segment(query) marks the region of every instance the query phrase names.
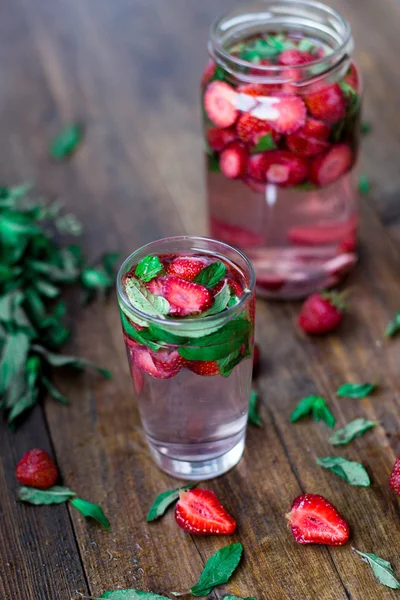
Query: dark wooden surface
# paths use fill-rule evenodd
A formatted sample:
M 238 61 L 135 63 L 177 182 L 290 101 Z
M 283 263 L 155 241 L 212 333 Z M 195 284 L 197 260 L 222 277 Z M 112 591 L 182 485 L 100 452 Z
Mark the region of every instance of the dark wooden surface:
M 263 429 L 249 428 L 246 454 L 237 469 L 209 484 L 239 521 L 237 538 L 245 546 L 245 560 L 226 590 L 237 595 L 269 600 L 388 600 L 399 595 L 377 584 L 368 568 L 349 548 L 302 547 L 294 544 L 282 516 L 300 490 L 320 493 L 330 498 L 351 523 L 353 545 L 366 552 L 374 552 L 391 561 L 400 577 L 400 505 L 386 484 L 395 456 L 400 453 L 400 341 L 386 342 L 381 332 L 400 304 L 400 221 L 399 116 L 400 76 L 398 71 L 400 6 L 395 0 L 336 0 L 331 3 L 350 19 L 366 84 L 366 115 L 375 128 L 364 142 L 362 164 L 374 183 L 370 196 L 362 198 L 361 263 L 350 279 L 353 289 L 352 310 L 338 334 L 319 340 L 302 338 L 294 326 L 297 304 L 258 302 L 257 337 L 262 349 L 263 363 L 258 383 L 262 398 Z M 5 0 L 0 5 L 0 180 L 9 183 L 35 179 L 40 193 L 63 199 L 85 224 L 84 247 L 91 256 L 118 248 L 126 255 L 139 245 L 167 234 L 206 233 L 198 95 L 198 82 L 206 56 L 207 31 L 213 17 L 235 4 L 228 0 Z M 110 367 L 115 377 L 108 383 L 89 373 L 60 383 L 74 402 L 67 409 L 49 401 L 15 434 L 0 422 L 0 600 L 69 600 L 119 587 L 136 587 L 161 592 L 186 589 L 196 581 L 208 556 L 227 541 L 216 538 L 191 538 L 176 527 L 172 514 L 149 526 L 144 519 L 155 495 L 177 484 L 153 466 L 141 436 L 114 300 L 105 307 L 99 303 L 86 310 L 73 305 L 74 335 L 69 349 Z M 84 497 L 100 503 L 112 522 L 108 533 L 65 506 L 33 507 L 16 503 L 14 468 L 19 457 L 33 445 L 53 450 L 65 483 Z M 315 465 L 315 457 L 332 453 L 325 425 L 309 422 L 290 425 L 287 417 L 300 397 L 317 392 L 327 397 L 341 425 L 358 416 L 381 420 L 381 426 L 336 453 L 365 463 L 374 484 L 368 489 L 353 488 Z M 71 163 L 55 166 L 47 158 L 47 142 L 63 125 L 78 116 L 88 125 L 85 144 Z M 334 390 L 346 380 L 362 381 L 380 376 L 380 392 L 362 401 L 335 399 Z M 220 589 L 210 598 L 222 598 L 224 590 Z

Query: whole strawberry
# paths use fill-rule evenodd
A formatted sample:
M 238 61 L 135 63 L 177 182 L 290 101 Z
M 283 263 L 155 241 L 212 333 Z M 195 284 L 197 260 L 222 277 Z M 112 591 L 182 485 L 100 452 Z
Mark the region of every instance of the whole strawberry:
M 400 495 L 400 456 L 399 456 L 396 461 L 392 470 L 391 475 L 389 481 L 389 485 L 396 493 Z
M 305 332 L 313 335 L 326 334 L 332 332 L 338 327 L 342 320 L 345 306 L 343 302 L 344 293 L 340 294 L 333 292 L 319 292 L 313 294 L 305 300 L 298 317 L 298 326 Z
M 42 489 L 47 489 L 51 487 L 56 483 L 58 476 L 58 470 L 56 465 L 48 453 L 40 449 L 31 449 L 24 455 L 17 465 L 16 470 L 16 477 L 21 485 Z

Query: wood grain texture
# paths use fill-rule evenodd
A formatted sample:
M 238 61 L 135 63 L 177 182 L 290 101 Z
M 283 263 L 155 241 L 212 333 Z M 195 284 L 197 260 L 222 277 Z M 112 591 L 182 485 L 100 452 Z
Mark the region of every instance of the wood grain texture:
M 294 327 L 298 304 L 258 302 L 257 337 L 262 349 L 262 368 L 258 383 L 262 399 L 263 429 L 249 428 L 246 454 L 237 468 L 209 485 L 238 519 L 238 533 L 232 539 L 192 538 L 176 528 L 171 510 L 161 521 L 146 525 L 145 516 L 156 494 L 177 484 L 154 467 L 143 440 L 128 371 L 115 301 L 85 310 L 73 302 L 69 318 L 75 329 L 69 351 L 83 355 L 113 370 L 114 378 L 109 383 L 90 373 L 58 381 L 73 402 L 68 409 L 47 401 L 45 411 L 50 440 L 39 410 L 21 432 L 13 436 L 1 424 L 1 487 L 0 596 L 6 600 L 69 599 L 76 590 L 97 596 L 107 589 L 133 586 L 158 592 L 181 591 L 195 583 L 208 556 L 229 541 L 241 540 L 245 548 L 244 562 L 230 583 L 209 597 L 221 598 L 225 591 L 262 600 L 384 600 L 397 597 L 395 592 L 378 585 L 368 567 L 348 548 L 299 547 L 292 540 L 283 515 L 300 491 L 323 493 L 347 516 L 353 533 L 352 544 L 365 552 L 375 552 L 392 562 L 400 575 L 399 503 L 386 484 L 395 456 L 400 453 L 399 380 L 400 341 L 384 341 L 382 331 L 397 308 L 400 296 L 399 265 L 400 215 L 397 204 L 400 176 L 397 157 L 400 126 L 397 104 L 400 82 L 395 58 L 400 50 L 398 34 L 400 6 L 393 0 L 382 3 L 336 0 L 331 3 L 350 19 L 366 84 L 365 113 L 375 129 L 363 142 L 362 169 L 370 174 L 373 186 L 370 196 L 363 198 L 361 262 L 349 281 L 353 289 L 351 313 L 338 334 L 321 340 L 303 338 Z M 3 82 L 0 92 L 0 128 L 7 145 L 0 145 L 2 180 L 35 179 L 41 192 L 54 197 L 59 195 L 85 224 L 84 247 L 93 258 L 105 250 L 119 249 L 125 255 L 150 240 L 177 233 L 206 233 L 201 147 L 198 83 L 205 60 L 208 28 L 214 16 L 232 7 L 232 0 L 68 0 L 4 0 L 0 12 L 0 58 Z M 13 471 L 16 460 L 31 445 L 48 447 L 52 442 L 64 482 L 83 497 L 101 504 L 112 523 L 109 533 L 87 521 L 71 507 L 31 508 L 15 504 Z M 325 395 L 341 426 L 358 415 L 379 420 L 381 425 L 347 447 L 331 448 L 325 424 L 306 421 L 291 426 L 287 418 L 299 399 L 310 392 Z M 87 126 L 86 142 L 73 160 L 61 166 L 49 163 L 46 144 L 62 125 L 78 116 Z M 368 489 L 354 488 L 316 465 L 315 458 L 329 453 L 364 462 L 374 484 Z M 367 381 L 380 376 L 379 391 L 362 401 L 335 398 L 335 389 L 345 381 Z M 23 558 L 23 572 L 5 567 L 11 548 Z M 35 555 L 27 543 L 34 539 Z M 47 565 L 45 579 L 40 564 Z

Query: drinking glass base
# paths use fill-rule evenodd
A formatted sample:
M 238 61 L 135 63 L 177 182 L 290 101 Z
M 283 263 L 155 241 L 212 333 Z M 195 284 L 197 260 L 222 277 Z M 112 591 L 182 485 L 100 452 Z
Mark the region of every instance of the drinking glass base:
M 167 456 L 158 451 L 154 445 L 148 440 L 149 449 L 154 460 L 159 468 L 168 474 L 178 479 L 189 480 L 197 480 L 202 481 L 216 477 L 223 474 L 228 471 L 236 465 L 242 457 L 245 445 L 245 438 L 244 434 L 240 441 L 230 450 L 224 454 L 211 459 L 195 461 L 178 460 Z

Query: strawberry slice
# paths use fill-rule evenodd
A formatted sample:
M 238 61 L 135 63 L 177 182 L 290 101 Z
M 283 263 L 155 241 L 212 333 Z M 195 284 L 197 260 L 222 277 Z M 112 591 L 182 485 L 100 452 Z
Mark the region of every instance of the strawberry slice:
M 234 89 L 228 84 L 222 81 L 213 81 L 208 86 L 204 95 L 204 108 L 207 115 L 212 122 L 218 127 L 227 128 L 234 124 L 238 116 L 239 112 L 235 107 L 233 103 L 236 93 Z
M 165 286 L 167 278 L 164 276 L 160 276 L 153 279 L 149 282 L 146 285 L 147 288 L 153 295 L 158 296 L 164 296 L 165 292 Z
M 175 519 L 178 525 L 185 531 L 192 534 L 203 535 L 211 534 L 222 535 L 230 535 L 236 530 L 236 523 L 232 516 L 226 511 L 216 496 L 213 491 L 195 488 L 188 491 L 179 491 L 180 498 L 176 506 L 175 513 Z
M 167 368 L 162 367 L 161 364 L 167 364 L 166 360 L 160 362 L 156 365 L 155 354 L 144 347 L 139 348 L 141 349 L 136 349 L 133 353 L 132 358 L 136 367 L 137 368 L 151 376 L 157 379 L 168 379 L 173 377 L 181 370 L 175 364 L 167 365 Z M 143 382 L 140 386 L 143 387 Z M 135 378 L 134 380 L 134 386 L 135 384 Z
M 142 393 L 144 385 L 144 377 L 143 373 L 139 367 L 135 363 L 132 355 L 131 354 L 130 367 L 133 384 L 134 389 L 138 397 Z
M 185 366 L 191 371 L 199 375 L 204 376 L 214 376 L 220 374 L 220 369 L 216 361 L 202 361 L 187 361 Z
M 281 135 L 273 129 L 271 125 L 264 120 L 258 118 L 248 113 L 243 113 L 239 118 L 236 126 L 237 134 L 241 141 L 247 144 L 256 145 L 259 141 L 261 137 L 271 134 L 273 140 L 278 141 L 281 137 Z
M 266 153 L 257 153 L 250 156 L 248 166 L 248 172 L 250 179 L 250 181 L 254 181 L 262 183 L 266 183 L 266 170 L 267 166 L 266 157 Z
M 295 245 L 306 246 L 314 246 L 326 244 L 337 244 L 342 238 L 348 234 L 349 230 L 349 224 L 347 221 L 346 223 L 333 225 L 328 225 L 324 224 L 311 226 L 300 226 L 289 228 L 287 236 L 289 241 Z
M 317 119 L 311 118 L 313 117 L 308 117 L 305 124 L 303 128 L 299 129 L 297 133 L 298 135 L 302 135 L 309 138 L 325 141 L 329 138 L 331 131 L 330 126 L 323 122 Z
M 243 248 L 264 245 L 266 242 L 266 238 L 260 234 L 247 229 L 211 218 L 210 221 L 210 227 L 212 236 L 216 238 L 240 247 Z
M 243 84 L 238 87 L 237 90 L 238 93 L 246 94 L 246 95 L 254 97 L 260 96 L 261 97 L 265 96 L 269 96 L 277 94 L 281 92 L 282 88 L 280 84 Z M 259 71 L 255 67 L 256 75 L 260 74 Z
M 204 89 L 214 76 L 216 71 L 216 63 L 211 59 L 210 59 L 205 68 L 202 74 L 201 81 L 201 87 Z
M 307 177 L 308 171 L 308 165 L 302 158 L 290 152 L 282 150 L 274 150 L 263 153 L 264 157 L 265 176 L 267 181 L 285 187 L 299 184 Z
M 236 139 L 237 135 L 235 129 L 231 128 L 223 129 L 215 127 L 208 129 L 206 135 L 208 144 L 212 150 L 219 152 L 225 148 L 228 144 Z
M 214 285 L 213 291 L 214 295 L 218 293 L 222 288 L 224 285 L 226 281 L 230 287 L 232 292 L 234 296 L 241 297 L 243 294 L 243 290 L 239 282 L 231 278 L 226 278 L 222 280 L 215 286 Z
M 300 97 L 292 95 L 281 96 L 276 98 L 276 102 L 271 105 L 272 110 L 276 111 L 276 116 L 272 119 L 268 119 L 274 129 L 279 132 L 285 134 L 295 133 L 300 127 L 304 126 L 306 119 L 306 107 L 303 101 Z
M 308 52 L 302 51 L 298 49 L 287 49 L 282 52 L 279 57 L 278 62 L 280 65 L 289 66 L 294 66 L 306 64 L 316 60 L 315 56 Z
M 193 281 L 197 276 L 203 269 L 207 264 L 207 259 L 201 257 L 181 256 L 168 263 L 165 268 L 168 274 L 185 280 L 186 281 Z
M 333 124 L 339 121 L 345 117 L 346 109 L 346 105 L 344 96 L 340 87 L 337 83 L 334 83 L 320 87 L 306 95 L 305 102 L 308 109 L 312 116 L 328 123 Z
M 246 173 L 248 161 L 248 153 L 245 147 L 240 142 L 232 142 L 221 152 L 220 156 L 219 165 L 222 172 L 227 178 L 234 179 L 240 178 Z
M 328 152 L 315 158 L 314 159 L 310 167 L 310 180 L 317 185 L 325 186 L 337 180 L 349 170 L 353 163 L 353 154 L 351 148 L 346 144 L 336 144 Z
M 174 276 L 166 277 L 164 296 L 170 304 L 170 310 L 169 314 L 181 317 L 190 315 L 199 314 L 210 308 L 213 302 L 213 297 L 210 291 L 202 285 L 180 279 Z
M 310 157 L 315 156 L 329 149 L 329 143 L 321 140 L 315 139 L 310 138 L 297 133 L 292 135 L 287 135 L 286 140 L 287 147 L 296 154 L 301 156 Z
M 158 370 L 160 370 L 173 373 L 175 376 L 185 364 L 185 360 L 179 354 L 177 350 L 159 350 L 152 355 L 153 360 Z
M 359 74 L 357 69 L 353 61 L 352 60 L 349 70 L 348 74 L 345 76 L 344 81 L 350 85 L 356 92 L 360 92 L 360 85 Z
M 286 515 L 293 535 L 296 541 L 301 544 L 308 544 L 312 543 L 336 546 L 347 543 L 350 533 L 349 527 L 347 523 L 332 504 L 321 495 L 311 494 L 301 494 L 294 501 L 290 512 Z
M 389 485 L 393 491 L 400 495 L 400 456 L 399 456 L 396 461 L 393 467 L 390 477 L 389 481 Z

